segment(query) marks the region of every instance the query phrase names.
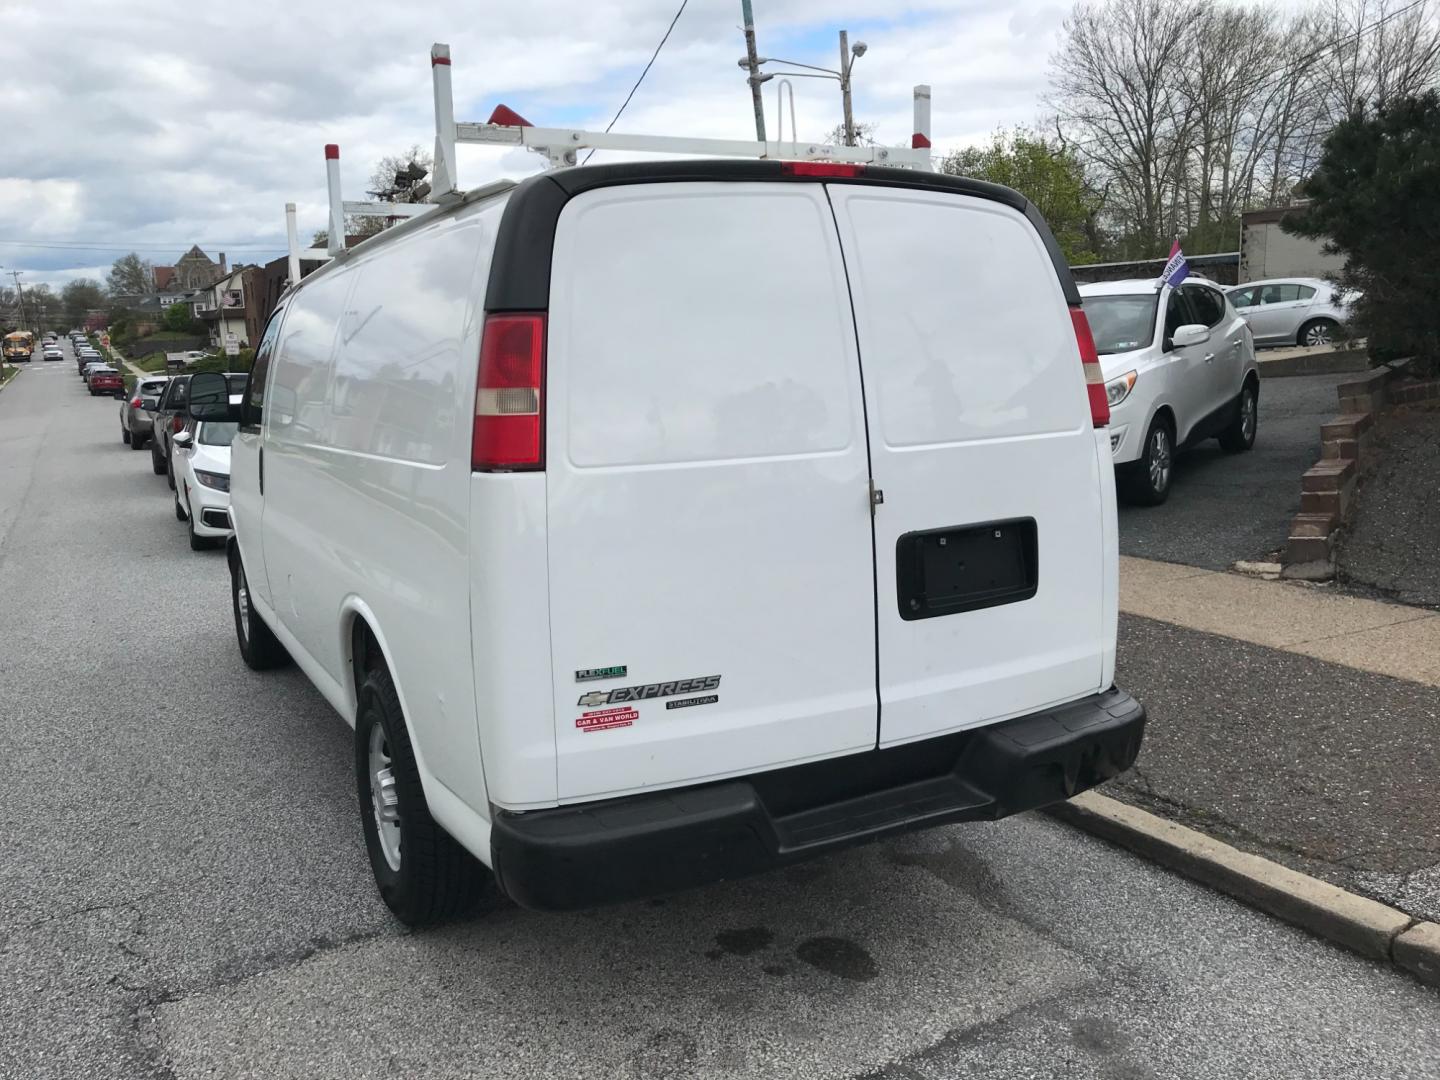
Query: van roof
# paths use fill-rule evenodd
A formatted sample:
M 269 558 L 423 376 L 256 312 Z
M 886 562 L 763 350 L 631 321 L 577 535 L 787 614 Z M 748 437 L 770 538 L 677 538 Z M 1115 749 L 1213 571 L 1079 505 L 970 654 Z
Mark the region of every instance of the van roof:
M 484 306 L 487 311 L 536 311 L 548 308 L 550 267 L 556 226 L 563 207 L 572 197 L 589 190 L 616 185 L 697 181 L 724 182 L 815 182 L 861 184 L 950 192 L 999 202 L 1021 212 L 1036 229 L 1049 254 L 1068 304 L 1079 305 L 1080 297 L 1068 265 L 1041 214 L 1029 200 L 1011 188 L 967 177 L 928 171 L 868 165 L 835 167 L 855 169 L 854 175 L 831 175 L 824 171 L 825 163 L 770 160 L 693 159 L 619 163 L 573 167 L 536 174 L 521 182 L 501 181 L 470 191 L 454 203 L 442 204 L 438 213 L 417 214 L 348 250 L 290 288 L 287 296 L 356 253 L 374 250 L 376 246 L 417 230 L 476 201 L 508 193 L 511 198 L 499 226 Z M 807 167 L 805 174 L 791 171 L 797 163 Z
M 576 167 L 536 174 L 516 186 L 500 225 L 492 262 L 485 306 L 487 311 L 533 311 L 548 308 L 550 267 L 556 224 L 566 201 L 584 191 L 615 185 L 692 181 L 731 182 L 761 181 L 860 184 L 950 192 L 1000 202 L 1024 214 L 1037 230 L 1049 254 L 1068 304 L 1079 305 L 1080 297 L 1067 264 L 1040 212 L 1024 196 L 1010 188 L 971 178 L 929 171 L 865 165 L 835 167 L 855 170 L 853 175 L 825 173 L 823 163 L 756 160 L 703 159 L 621 163 Z M 798 163 L 807 167 L 804 173 L 792 171 Z

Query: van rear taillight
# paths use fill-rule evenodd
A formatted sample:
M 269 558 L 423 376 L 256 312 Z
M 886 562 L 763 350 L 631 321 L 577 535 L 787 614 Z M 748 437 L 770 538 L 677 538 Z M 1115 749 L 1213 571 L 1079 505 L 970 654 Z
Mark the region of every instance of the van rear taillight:
M 543 408 L 545 315 L 538 313 L 526 314 L 497 314 L 486 317 L 480 354 L 472 446 L 472 470 L 489 472 L 543 469 Z
M 1098 428 L 1108 426 L 1110 415 L 1100 363 L 1087 317 L 1081 307 L 1075 305 L 1070 311 L 1085 378 L 1093 426 Z
M 819 177 L 856 177 L 864 174 L 864 166 L 860 164 L 804 161 L 786 161 L 781 163 L 782 172 L 789 175 Z

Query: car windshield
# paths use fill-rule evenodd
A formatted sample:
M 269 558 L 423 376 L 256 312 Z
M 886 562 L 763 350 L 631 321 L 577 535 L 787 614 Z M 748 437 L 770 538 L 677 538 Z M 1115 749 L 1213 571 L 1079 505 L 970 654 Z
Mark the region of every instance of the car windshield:
M 1083 307 L 1099 354 L 1112 354 L 1132 351 L 1150 346 L 1154 337 L 1158 293 L 1084 296 Z
M 198 442 L 205 445 L 222 446 L 229 446 L 232 442 L 238 428 L 238 424 L 234 422 L 206 422 L 199 425 Z

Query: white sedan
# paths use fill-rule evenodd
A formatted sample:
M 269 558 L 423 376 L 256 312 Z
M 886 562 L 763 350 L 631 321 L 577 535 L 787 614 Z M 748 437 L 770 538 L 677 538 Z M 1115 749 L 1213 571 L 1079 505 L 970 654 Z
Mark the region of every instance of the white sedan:
M 1348 305 L 1353 296 L 1342 292 L 1324 280 L 1316 278 L 1273 279 L 1244 283 L 1229 290 L 1228 296 L 1233 306 L 1249 325 L 1258 345 L 1326 346 L 1336 339 L 1349 316 Z
M 232 422 L 201 421 L 173 435 L 175 477 L 175 512 L 177 519 L 187 523 L 190 548 L 197 551 L 213 546 L 232 534 L 230 511 L 230 475 L 231 445 L 238 426 Z
M 1155 280 L 1127 280 L 1081 285 L 1080 292 L 1101 364 L 1111 415 L 1110 438 L 1119 491 L 1129 501 L 1150 505 L 1162 503 L 1170 493 L 1176 450 L 1215 436 L 1227 451 L 1242 452 L 1252 448 L 1257 433 L 1259 380 L 1251 331 L 1216 284 L 1193 278 L 1177 288 L 1156 286 Z

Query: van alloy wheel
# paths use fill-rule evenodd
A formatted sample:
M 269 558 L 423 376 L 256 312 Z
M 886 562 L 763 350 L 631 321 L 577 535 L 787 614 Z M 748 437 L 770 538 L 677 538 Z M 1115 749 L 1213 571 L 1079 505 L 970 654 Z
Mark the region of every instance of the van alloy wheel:
M 245 643 L 249 643 L 251 612 L 247 583 L 242 570 L 240 579 L 236 587 L 235 601 L 237 613 L 237 627 L 240 635 Z
M 371 800 L 379 844 L 383 855 L 391 870 L 399 872 L 401 863 L 401 822 L 396 778 L 391 767 L 391 758 L 383 727 L 377 724 L 371 727 L 368 750 Z

